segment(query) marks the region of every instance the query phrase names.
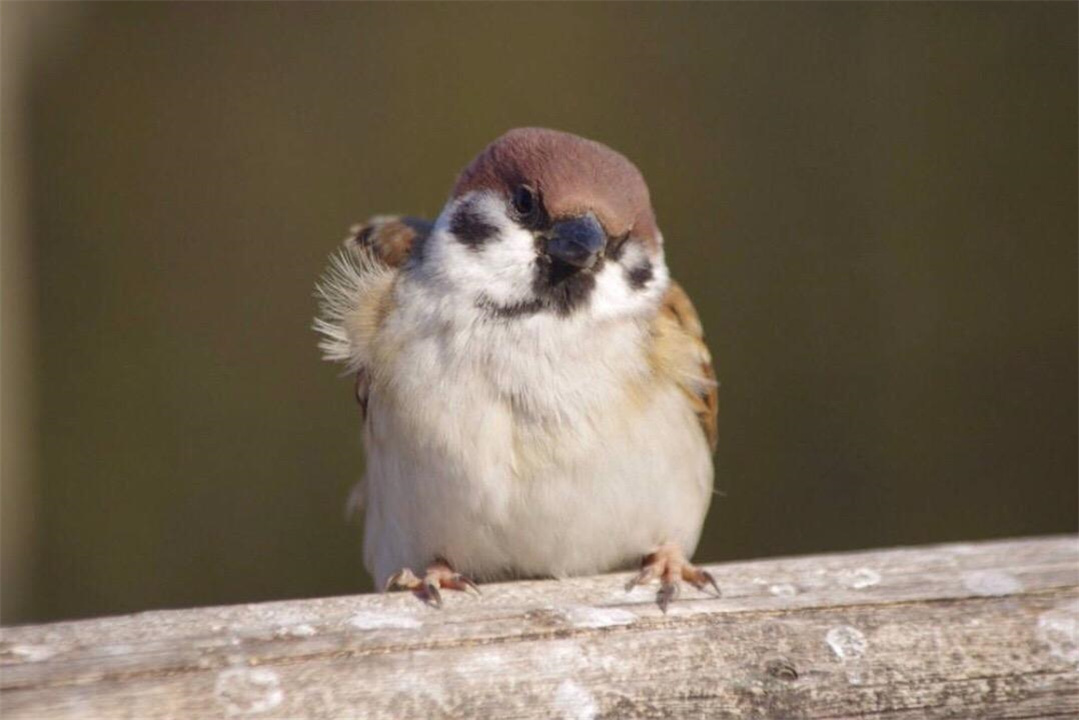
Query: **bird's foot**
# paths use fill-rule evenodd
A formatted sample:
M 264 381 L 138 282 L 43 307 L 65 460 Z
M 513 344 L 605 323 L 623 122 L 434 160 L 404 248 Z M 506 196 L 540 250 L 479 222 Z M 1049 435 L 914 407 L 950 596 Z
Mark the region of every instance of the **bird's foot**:
M 677 543 L 668 542 L 661 545 L 653 552 L 643 558 L 640 572 L 629 581 L 626 586 L 627 592 L 639 585 L 645 585 L 659 579 L 660 586 L 656 594 L 656 601 L 662 612 L 666 613 L 669 604 L 680 595 L 682 581 L 687 582 L 699 590 L 705 591 L 709 585 L 713 588 L 717 597 L 722 596 L 719 587 L 711 573 L 690 563 Z
M 386 583 L 384 591 L 410 590 L 423 601 L 435 607 L 442 607 L 441 589 L 448 589 L 480 593 L 479 589 L 471 579 L 455 571 L 451 564 L 443 558 L 437 558 L 426 568 L 424 578 L 417 577 L 410 568 L 403 568 L 391 576 Z

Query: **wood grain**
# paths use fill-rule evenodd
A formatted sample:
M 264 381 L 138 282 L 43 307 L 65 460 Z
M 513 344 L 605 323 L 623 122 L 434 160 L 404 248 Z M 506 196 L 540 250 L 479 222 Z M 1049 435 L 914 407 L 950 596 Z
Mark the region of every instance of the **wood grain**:
M 664 617 L 647 589 L 623 592 L 624 575 L 485 586 L 482 598 L 449 593 L 443 610 L 430 609 L 409 595 L 360 596 L 172 611 L 4 629 L 0 635 L 0 708 L 3 718 L 403 718 L 407 717 L 628 718 L 763 717 L 794 718 L 1079 717 L 1079 538 L 1068 536 L 777 559 L 709 566 L 725 592 L 719 600 L 689 589 Z

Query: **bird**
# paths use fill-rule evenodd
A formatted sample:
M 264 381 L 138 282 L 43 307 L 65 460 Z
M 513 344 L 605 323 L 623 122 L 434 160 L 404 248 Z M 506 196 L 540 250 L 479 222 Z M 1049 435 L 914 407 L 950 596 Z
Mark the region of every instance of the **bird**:
M 478 582 L 577 576 L 636 569 L 625 588 L 656 584 L 656 602 L 664 613 L 685 584 L 720 595 L 713 574 L 691 562 L 712 497 L 717 429 L 718 385 L 698 314 L 685 291 L 670 276 L 648 187 L 639 169 L 624 155 L 599 142 L 558 130 L 530 127 L 509 130 L 489 144 L 459 174 L 436 220 L 383 214 L 353 228 L 315 287 L 320 306 L 314 325 L 324 359 L 344 364 L 360 410 L 366 469 L 349 502 L 364 509 L 364 564 L 382 590 L 411 590 L 427 603 L 442 606 L 442 590 L 477 591 Z

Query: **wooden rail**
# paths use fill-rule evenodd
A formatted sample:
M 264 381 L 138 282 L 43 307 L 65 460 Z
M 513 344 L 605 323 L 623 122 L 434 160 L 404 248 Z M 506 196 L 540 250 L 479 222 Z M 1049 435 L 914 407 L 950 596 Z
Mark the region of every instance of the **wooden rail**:
M 646 588 L 624 593 L 624 575 L 485 586 L 482 598 L 448 592 L 444 610 L 428 608 L 408 594 L 359 596 L 173 611 L 3 629 L 0 638 L 0 715 L 6 720 L 18 718 L 398 718 L 477 717 L 563 718 L 758 717 L 791 718 L 1079 717 L 1079 538 L 1067 536 L 766 560 L 710 566 L 725 594 L 718 600 L 688 589 L 664 616 Z

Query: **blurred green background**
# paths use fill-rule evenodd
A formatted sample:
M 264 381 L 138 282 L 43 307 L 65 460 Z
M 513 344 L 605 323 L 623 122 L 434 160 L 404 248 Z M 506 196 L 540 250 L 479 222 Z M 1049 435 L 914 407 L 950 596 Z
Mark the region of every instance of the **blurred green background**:
M 363 467 L 351 383 L 319 359 L 310 325 L 313 283 L 350 223 L 382 211 L 436 215 L 458 170 L 492 138 L 514 125 L 547 125 L 602 140 L 633 158 L 649 180 L 672 268 L 699 306 L 722 381 L 717 497 L 697 557 L 715 560 L 1077 530 L 1077 7 L 1076 3 L 555 5 L 25 4 L 3 4 L 3 622 L 40 621 L 146 609 L 357 592 L 371 587 L 360 563 L 360 527 L 343 521 L 343 500 Z

